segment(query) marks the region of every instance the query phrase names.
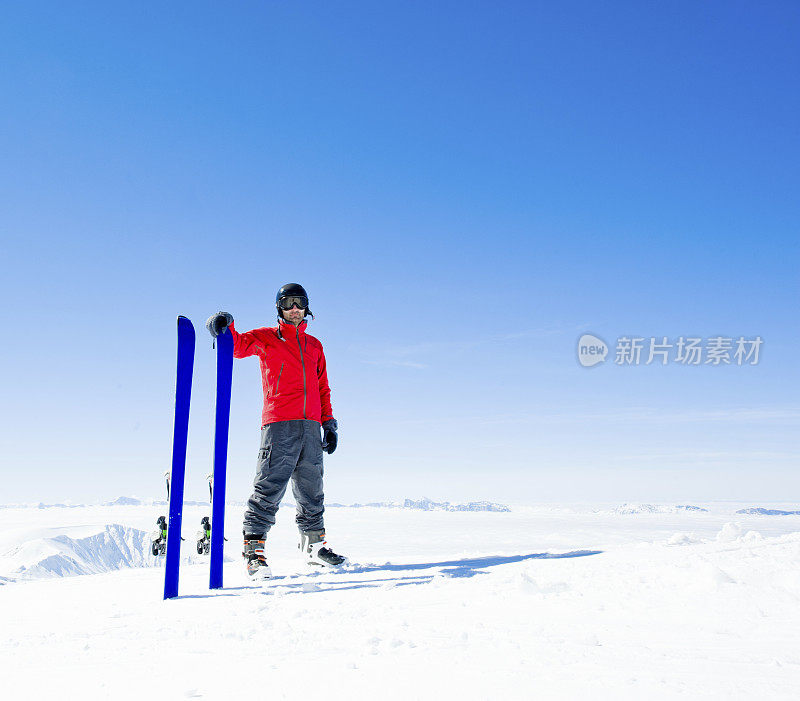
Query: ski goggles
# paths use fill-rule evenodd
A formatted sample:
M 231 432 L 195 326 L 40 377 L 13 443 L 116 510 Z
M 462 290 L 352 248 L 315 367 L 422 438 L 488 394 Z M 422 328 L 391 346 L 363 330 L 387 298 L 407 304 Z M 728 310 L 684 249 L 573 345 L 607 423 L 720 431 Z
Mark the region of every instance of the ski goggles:
M 278 306 L 283 310 L 289 310 L 296 306 L 299 309 L 304 309 L 308 308 L 308 298 L 301 296 L 290 296 L 279 299 Z

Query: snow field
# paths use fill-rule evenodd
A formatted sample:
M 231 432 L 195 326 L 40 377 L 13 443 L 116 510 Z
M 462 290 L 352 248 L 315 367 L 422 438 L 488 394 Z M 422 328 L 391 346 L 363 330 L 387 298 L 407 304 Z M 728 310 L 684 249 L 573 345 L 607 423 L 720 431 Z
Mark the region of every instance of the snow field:
M 25 581 L 0 587 L 0 665 L 6 698 L 51 698 L 73 690 L 85 698 L 229 698 L 254 693 L 276 699 L 325 698 L 469 699 L 592 698 L 796 698 L 800 683 L 800 517 L 732 516 L 730 510 L 707 513 L 643 513 L 620 515 L 605 510 L 529 507 L 506 513 L 426 512 L 375 508 L 331 509 L 327 515 L 330 544 L 357 563 L 340 571 L 308 570 L 298 562 L 291 510 L 283 509 L 267 543 L 274 578 L 260 587 L 246 580 L 239 557 L 238 514 L 230 510 L 224 591 L 207 591 L 208 563 L 185 565 L 178 599 L 162 602 L 163 572 L 158 568 L 130 568 L 102 574 Z M 158 515 L 139 507 L 86 507 L 82 519 L 70 508 L 68 531 L 88 533 L 91 522 L 112 519 L 130 528 Z M 29 513 L 0 513 L 21 535 Z M 184 518 L 185 553 L 193 548 L 194 518 Z

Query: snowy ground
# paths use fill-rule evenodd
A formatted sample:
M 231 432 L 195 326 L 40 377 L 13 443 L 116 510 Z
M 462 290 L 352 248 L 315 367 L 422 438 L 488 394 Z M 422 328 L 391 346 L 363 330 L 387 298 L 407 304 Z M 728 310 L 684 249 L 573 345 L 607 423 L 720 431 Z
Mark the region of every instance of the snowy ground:
M 621 507 L 617 504 L 517 506 L 510 513 L 430 511 L 384 508 L 330 508 L 325 515 L 330 544 L 357 563 L 342 571 L 315 572 L 298 563 L 291 509 L 282 509 L 267 546 L 275 578 L 260 587 L 246 581 L 240 559 L 240 507 L 229 507 L 224 591 L 207 591 L 208 561 L 194 555 L 182 569 L 179 599 L 162 602 L 163 571 L 143 549 L 162 506 L 0 508 L 0 651 L 1 698 L 59 698 L 72 691 L 84 699 L 265 698 L 493 699 L 796 698 L 800 695 L 800 516 L 736 515 L 736 509 L 755 506 L 793 510 L 796 504 L 698 504 L 709 512 Z M 190 554 L 203 507 L 188 507 L 184 517 L 184 553 Z

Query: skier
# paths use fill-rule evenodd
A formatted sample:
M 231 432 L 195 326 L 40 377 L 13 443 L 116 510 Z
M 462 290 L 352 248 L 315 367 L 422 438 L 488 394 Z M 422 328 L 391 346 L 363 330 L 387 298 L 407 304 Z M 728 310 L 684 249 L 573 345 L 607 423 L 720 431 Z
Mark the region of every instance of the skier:
M 337 446 L 337 423 L 332 414 L 325 358 L 321 342 L 306 332 L 306 315 L 314 317 L 310 310 L 307 291 L 296 282 L 281 286 L 276 296 L 277 326 L 240 333 L 235 330 L 233 316 L 226 312 L 219 312 L 208 319 L 206 326 L 214 338 L 228 329 L 233 337 L 235 359 L 258 355 L 260 361 L 264 399 L 260 447 L 253 493 L 244 516 L 244 552 L 248 574 L 255 579 L 265 579 L 271 575 L 265 553 L 266 534 L 275 523 L 275 516 L 290 478 L 297 507 L 296 522 L 300 532 L 300 549 L 307 563 L 331 567 L 340 565 L 347 560 L 326 546 L 323 518 L 323 451 L 332 454 Z M 320 438 L 320 424 L 324 435 Z

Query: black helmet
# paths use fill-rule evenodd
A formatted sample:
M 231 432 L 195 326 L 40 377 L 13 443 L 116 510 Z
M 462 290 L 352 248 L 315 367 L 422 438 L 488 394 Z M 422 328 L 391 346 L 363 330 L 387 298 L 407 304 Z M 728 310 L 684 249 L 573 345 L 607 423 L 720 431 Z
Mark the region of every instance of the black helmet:
M 313 318 L 315 317 L 308 307 L 308 295 L 304 287 L 297 283 L 287 283 L 280 288 L 276 295 L 276 307 L 278 314 L 278 318 L 282 319 L 282 311 L 280 305 L 281 300 L 288 297 L 302 297 L 306 299 L 305 315 L 309 315 Z

